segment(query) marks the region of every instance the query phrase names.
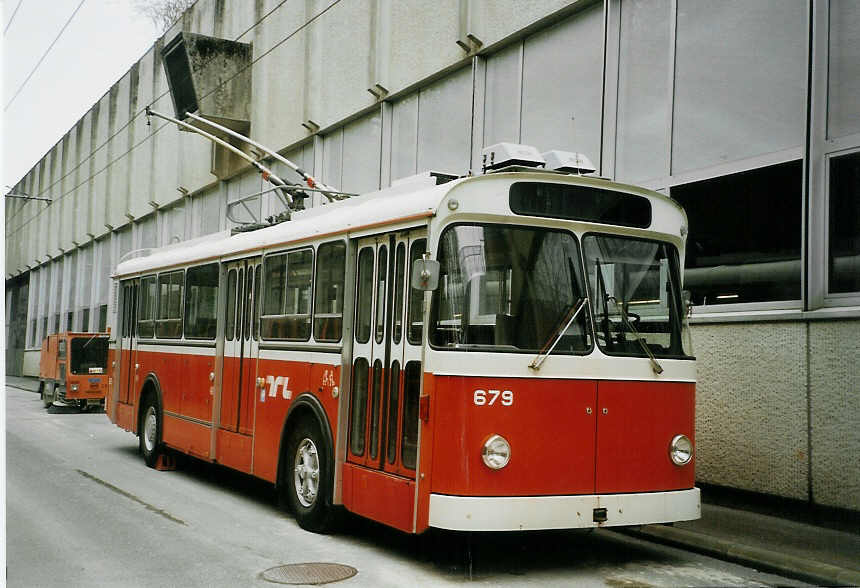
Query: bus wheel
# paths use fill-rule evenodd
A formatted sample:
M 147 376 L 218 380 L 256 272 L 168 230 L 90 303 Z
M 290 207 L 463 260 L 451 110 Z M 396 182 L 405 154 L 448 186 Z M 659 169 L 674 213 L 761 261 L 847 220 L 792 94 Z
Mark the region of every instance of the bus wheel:
M 332 491 L 331 461 L 317 423 L 311 419 L 306 418 L 301 420 L 289 435 L 281 489 L 299 525 L 305 530 L 321 533 L 331 530 L 334 524 L 334 511 L 331 503 Z
M 144 405 L 139 433 L 139 447 L 147 466 L 154 468 L 161 452 L 161 440 L 162 430 L 161 419 L 157 404 L 157 402 L 150 397 Z

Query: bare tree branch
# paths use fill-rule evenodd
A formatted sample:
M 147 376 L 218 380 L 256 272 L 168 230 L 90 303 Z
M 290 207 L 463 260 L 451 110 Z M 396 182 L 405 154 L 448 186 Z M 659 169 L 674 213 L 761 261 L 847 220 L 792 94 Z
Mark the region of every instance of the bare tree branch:
M 140 14 L 148 18 L 163 32 L 169 29 L 196 0 L 135 0 L 134 5 L 135 10 Z

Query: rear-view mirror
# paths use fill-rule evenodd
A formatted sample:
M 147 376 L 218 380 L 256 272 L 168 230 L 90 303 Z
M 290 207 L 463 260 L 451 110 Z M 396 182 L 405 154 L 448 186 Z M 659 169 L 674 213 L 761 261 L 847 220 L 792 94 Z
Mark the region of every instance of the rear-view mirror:
M 418 259 L 413 262 L 411 278 L 412 288 L 423 291 L 430 291 L 435 290 L 438 286 L 440 271 L 440 264 L 438 261 L 429 259 Z

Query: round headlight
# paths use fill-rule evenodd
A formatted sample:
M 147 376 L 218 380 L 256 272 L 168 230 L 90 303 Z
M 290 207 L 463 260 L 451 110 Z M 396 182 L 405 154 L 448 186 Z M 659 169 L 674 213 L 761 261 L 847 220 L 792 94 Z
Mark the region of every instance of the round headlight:
M 494 434 L 487 439 L 484 444 L 481 451 L 482 458 L 486 466 L 492 469 L 496 470 L 504 468 L 510 462 L 511 449 L 507 440 L 500 435 Z
M 691 441 L 686 435 L 680 434 L 682 435 L 676 435 L 671 441 L 669 448 L 669 455 L 674 464 L 681 466 L 685 465 L 691 461 L 693 454 L 693 446 Z
M 78 389 L 78 385 L 76 384 L 72 384 L 71 389 L 72 391 L 76 392 Z

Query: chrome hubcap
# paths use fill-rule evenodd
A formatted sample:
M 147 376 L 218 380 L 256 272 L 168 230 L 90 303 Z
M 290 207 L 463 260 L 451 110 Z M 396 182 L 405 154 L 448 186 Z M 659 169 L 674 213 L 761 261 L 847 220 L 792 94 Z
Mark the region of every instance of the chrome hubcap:
M 314 504 L 318 494 L 320 470 L 317 448 L 311 439 L 305 438 L 300 443 L 297 449 L 294 462 L 294 479 L 295 491 L 299 501 L 304 507 L 309 507 Z
M 152 452 L 155 448 L 156 443 L 157 423 L 155 408 L 151 406 L 147 409 L 144 421 L 143 434 L 145 447 L 148 452 Z

